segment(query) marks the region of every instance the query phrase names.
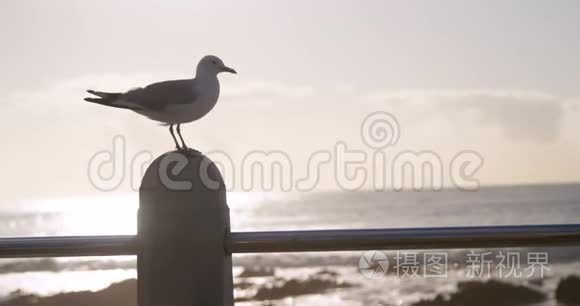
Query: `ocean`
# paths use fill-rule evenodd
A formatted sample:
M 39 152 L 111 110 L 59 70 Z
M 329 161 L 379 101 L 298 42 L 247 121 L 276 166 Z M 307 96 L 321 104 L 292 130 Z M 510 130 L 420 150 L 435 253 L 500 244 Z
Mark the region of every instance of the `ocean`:
M 549 297 L 543 305 L 552 305 L 554 301 L 553 292 L 561 278 L 573 274 L 580 274 L 580 247 L 560 247 L 543 249 L 449 250 L 387 252 L 376 251 L 387 259 L 389 270 L 384 275 L 366 276 L 360 260 L 370 253 L 356 252 L 266 254 L 235 255 L 234 260 L 236 282 L 245 284 L 235 287 L 239 305 L 265 305 L 263 301 L 252 299 L 259 287 L 291 280 L 307 280 L 314 275 L 330 274 L 336 283 L 349 284 L 310 294 L 290 294 L 277 299 L 267 305 L 309 305 L 316 303 L 327 305 L 407 305 L 422 299 L 432 298 L 438 294 L 453 292 L 461 281 L 495 279 L 516 284 L 532 286 Z M 441 191 L 276 193 L 227 193 L 233 231 L 320 229 L 381 228 L 492 225 L 547 224 L 580 223 L 580 184 L 575 184 L 484 187 L 477 191 L 445 190 Z M 24 200 L 0 212 L 0 235 L 4 237 L 62 235 L 107 235 L 136 233 L 136 215 L 138 199 L 136 194 L 106 194 L 102 196 L 68 198 L 45 200 Z M 27 293 L 43 296 L 86 290 L 96 291 L 107 287 L 113 283 L 136 277 L 135 256 L 108 257 L 41 259 L 6 259 L 0 261 L 0 300 Z M 426 276 L 429 268 L 427 263 L 433 254 L 446 257 L 445 275 Z M 488 266 L 475 271 L 474 259 L 490 260 Z M 518 259 L 518 264 L 499 269 L 502 259 Z M 546 262 L 532 271 L 530 259 L 538 261 L 538 256 Z

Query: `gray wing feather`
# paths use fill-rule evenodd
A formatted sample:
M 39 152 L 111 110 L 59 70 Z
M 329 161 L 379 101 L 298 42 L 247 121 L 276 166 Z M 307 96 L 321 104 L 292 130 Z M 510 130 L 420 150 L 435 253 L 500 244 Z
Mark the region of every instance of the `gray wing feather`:
M 185 104 L 189 104 L 196 100 L 197 96 L 193 91 L 193 79 L 186 79 L 184 80 L 173 80 L 160 82 L 149 85 L 143 88 L 138 88 L 128 91 L 119 98 L 129 104 L 134 105 L 144 110 L 153 110 L 157 111 L 165 109 L 168 105 Z

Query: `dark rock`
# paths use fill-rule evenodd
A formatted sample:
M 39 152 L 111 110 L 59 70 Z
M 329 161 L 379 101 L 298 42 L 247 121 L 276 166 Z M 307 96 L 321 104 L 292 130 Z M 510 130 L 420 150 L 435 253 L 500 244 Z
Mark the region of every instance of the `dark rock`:
M 332 277 L 336 277 L 340 274 L 339 273 L 331 270 L 324 269 L 319 271 L 316 274 L 318 275 Z
M 119 283 L 113 284 L 107 288 L 97 292 L 84 291 L 80 292 L 64 293 L 48 297 L 39 297 L 35 295 L 22 295 L 18 296 L 12 295 L 12 298 L 1 303 L 0 306 L 70 306 L 74 305 L 79 306 L 101 306 L 105 305 L 110 306 L 136 306 L 137 302 L 136 279 L 131 279 Z
M 537 279 L 532 279 L 528 280 L 527 284 L 532 285 L 538 287 L 542 287 L 544 284 L 544 279 L 540 278 L 535 278 Z
M 257 301 L 276 300 L 291 296 L 296 296 L 310 294 L 321 293 L 331 289 L 348 288 L 355 286 L 353 284 L 326 278 L 321 278 L 317 276 L 304 280 L 291 279 L 289 280 L 281 280 L 275 281 L 273 285 L 266 287 L 260 287 L 252 297 L 242 298 L 235 300 L 239 302 L 244 301 Z
M 485 282 L 463 282 L 459 283 L 457 292 L 447 295 L 437 295 L 433 300 L 422 300 L 411 305 L 416 306 L 487 306 L 491 305 L 500 306 L 516 306 L 525 305 L 542 302 L 546 298 L 543 293 L 524 286 L 521 286 L 492 280 Z
M 580 277 L 572 275 L 561 280 L 558 285 L 555 295 L 558 302 L 567 304 L 580 305 Z
M 250 288 L 254 286 L 254 284 L 250 282 L 242 281 L 234 283 L 234 288 L 236 289 L 240 289 L 242 290 Z
M 273 276 L 275 272 L 273 268 L 267 267 L 244 267 L 244 269 L 242 272 L 239 276 L 240 277 L 245 278 L 258 277 L 262 277 Z

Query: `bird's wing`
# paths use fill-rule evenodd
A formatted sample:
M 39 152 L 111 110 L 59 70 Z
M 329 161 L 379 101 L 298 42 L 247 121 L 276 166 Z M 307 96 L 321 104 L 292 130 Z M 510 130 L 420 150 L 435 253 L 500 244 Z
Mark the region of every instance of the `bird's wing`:
M 193 79 L 186 79 L 184 80 L 173 80 L 160 82 L 149 85 L 143 88 L 139 88 L 133 89 L 123 94 L 120 98 L 124 103 L 137 107 L 140 109 L 145 110 L 161 111 L 172 105 L 193 103 L 198 96 L 193 90 Z

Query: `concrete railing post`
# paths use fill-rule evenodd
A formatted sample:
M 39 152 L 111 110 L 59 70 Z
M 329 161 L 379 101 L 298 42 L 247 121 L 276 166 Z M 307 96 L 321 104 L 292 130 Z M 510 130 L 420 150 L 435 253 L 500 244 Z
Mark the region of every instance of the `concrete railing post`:
M 225 240 L 230 228 L 228 207 L 226 203 L 226 194 L 223 180 L 216 166 L 202 154 L 192 151 L 186 155 L 175 152 L 166 153 L 155 160 L 146 171 L 140 190 L 140 202 L 138 220 L 138 306 L 194 306 L 233 305 L 233 283 L 231 257 L 225 247 Z

